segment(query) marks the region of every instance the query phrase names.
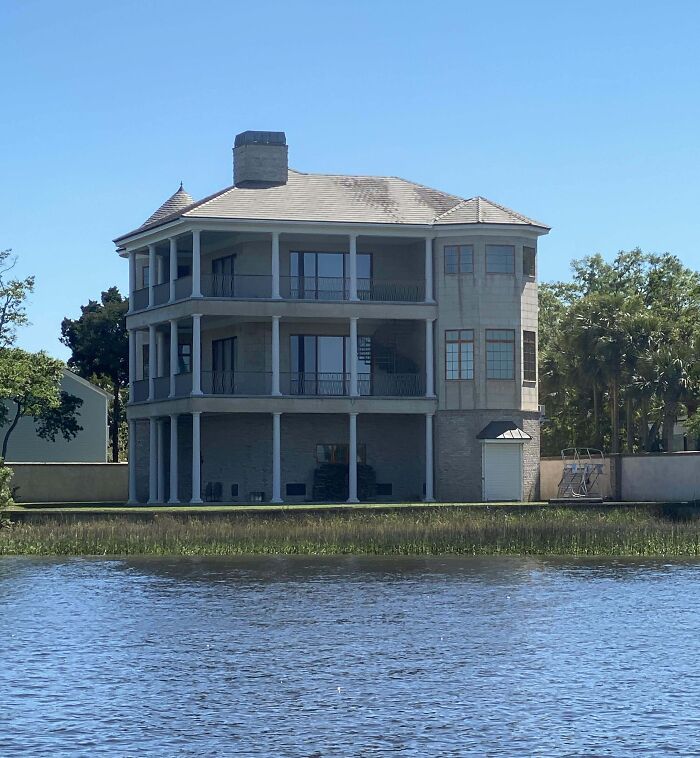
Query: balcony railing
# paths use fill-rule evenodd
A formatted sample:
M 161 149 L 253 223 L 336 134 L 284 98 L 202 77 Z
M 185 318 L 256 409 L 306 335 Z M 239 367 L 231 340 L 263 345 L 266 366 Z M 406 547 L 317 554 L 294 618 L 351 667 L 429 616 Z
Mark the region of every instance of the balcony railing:
M 169 282 L 165 282 L 154 286 L 154 305 L 161 305 L 169 302 L 170 288 Z
M 204 371 L 202 375 L 202 389 L 205 395 L 271 395 L 271 374 L 267 372 L 220 371 Z
M 163 376 L 154 378 L 154 395 L 156 400 L 166 399 L 168 397 L 170 388 L 170 380 L 169 376 Z
M 192 276 L 186 276 L 175 279 L 175 295 L 176 301 L 190 297 L 192 293 Z
M 142 310 L 148 307 L 149 299 L 149 288 L 142 288 L 136 290 L 132 293 L 131 310 L 134 311 Z
M 205 297 L 250 299 L 261 298 L 270 298 L 272 293 L 272 277 L 268 275 L 255 275 L 237 274 L 233 275 L 211 274 L 202 275 L 202 292 Z
M 130 399 L 131 403 L 147 401 L 148 397 L 149 383 L 148 379 L 134 381 L 133 388 L 133 395 Z
M 412 280 L 387 280 L 360 278 L 357 285 L 359 299 L 365 301 L 388 302 L 422 302 L 425 298 L 425 286 L 423 282 Z
M 349 279 L 344 277 L 319 277 L 281 276 L 280 281 L 280 288 L 281 296 L 286 299 L 301 300 L 339 301 L 349 299 Z
M 190 395 L 192 390 L 192 375 L 191 371 L 186 373 L 178 373 L 175 377 L 175 393 L 177 397 L 181 397 Z
M 350 373 L 328 373 L 296 372 L 294 373 L 286 373 L 281 375 L 282 393 L 286 395 L 325 396 L 341 396 L 349 394 Z
M 373 374 L 358 374 L 358 391 L 360 395 L 387 397 L 416 397 L 425 395 L 425 385 L 424 376 L 418 373 L 398 374 L 388 374 L 377 373 Z

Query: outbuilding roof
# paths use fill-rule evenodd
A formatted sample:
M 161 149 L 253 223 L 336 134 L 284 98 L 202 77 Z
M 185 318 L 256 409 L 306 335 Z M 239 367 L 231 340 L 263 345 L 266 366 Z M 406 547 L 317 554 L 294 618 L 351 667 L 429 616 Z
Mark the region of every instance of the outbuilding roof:
M 499 420 L 501 421 L 492 421 L 477 434 L 477 439 L 482 440 L 528 440 L 532 439 L 530 435 L 525 432 L 512 421 Z
M 135 234 L 181 218 L 276 221 L 323 222 L 417 225 L 497 224 L 535 226 L 547 231 L 550 227 L 482 197 L 466 199 L 396 177 L 359 176 L 304 173 L 289 169 L 287 184 L 262 188 L 244 188 L 232 186 L 196 202 L 180 187 L 144 224 L 127 234 L 117 238 L 117 242 Z

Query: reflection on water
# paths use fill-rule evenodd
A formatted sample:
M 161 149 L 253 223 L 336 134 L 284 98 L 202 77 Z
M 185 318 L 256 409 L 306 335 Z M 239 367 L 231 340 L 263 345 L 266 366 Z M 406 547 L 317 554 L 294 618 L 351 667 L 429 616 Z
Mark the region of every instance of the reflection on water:
M 700 677 L 696 665 L 700 635 L 700 563 L 606 562 L 500 558 L 300 558 L 72 560 L 0 558 L 0 622 L 5 642 L 0 671 L 0 756 L 459 756 L 472 755 L 545 756 L 700 755 Z

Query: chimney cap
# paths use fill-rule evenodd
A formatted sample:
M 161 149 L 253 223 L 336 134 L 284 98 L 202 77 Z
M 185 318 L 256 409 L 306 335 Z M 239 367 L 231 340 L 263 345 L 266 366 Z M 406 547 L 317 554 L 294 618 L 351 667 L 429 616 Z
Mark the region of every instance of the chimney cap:
M 286 145 L 286 137 L 285 132 L 261 131 L 248 130 L 236 135 L 235 140 L 234 147 L 238 147 L 244 145 L 273 145 L 282 146 Z

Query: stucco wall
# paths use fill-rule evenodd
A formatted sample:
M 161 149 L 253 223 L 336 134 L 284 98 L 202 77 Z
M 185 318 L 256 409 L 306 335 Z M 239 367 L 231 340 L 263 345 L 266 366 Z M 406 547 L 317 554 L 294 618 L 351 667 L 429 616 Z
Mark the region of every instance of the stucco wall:
M 126 502 L 128 495 L 128 464 L 94 463 L 13 463 L 12 467 L 14 474 L 12 485 L 15 489 L 15 500 L 20 503 L 73 502 Z
M 108 399 L 101 391 L 66 371 L 60 385 L 62 390 L 83 400 L 83 404 L 78 411 L 78 422 L 82 429 L 74 439 L 67 441 L 59 434 L 54 442 L 40 438 L 34 421 L 30 418 L 21 419 L 10 437 L 7 456 L 8 462 L 103 462 L 107 461 L 108 445 L 108 432 L 107 421 Z M 5 427 L 0 429 L 0 435 L 4 435 Z M 12 416 L 15 405 L 9 410 Z
M 678 453 L 631 456 L 622 456 L 622 501 L 686 501 L 700 498 L 700 452 L 679 452 Z

